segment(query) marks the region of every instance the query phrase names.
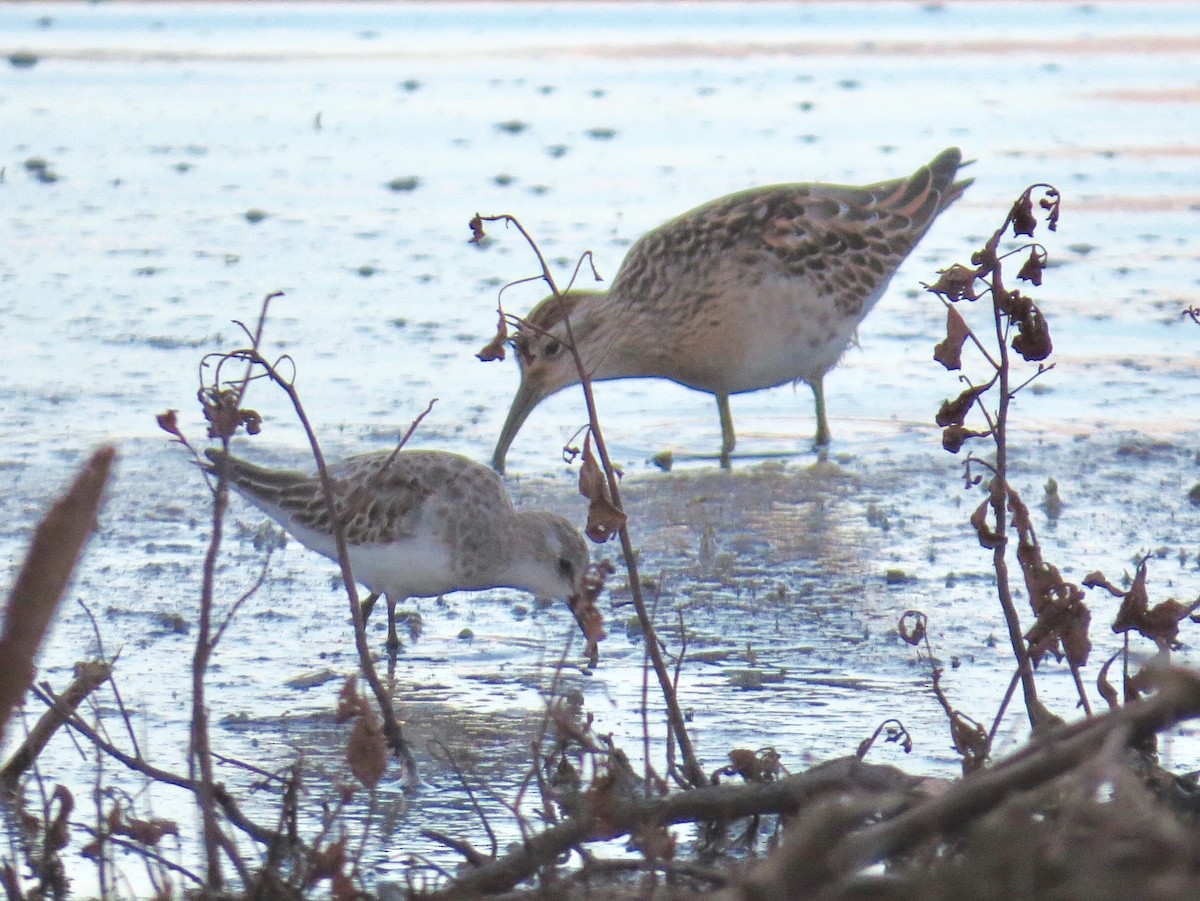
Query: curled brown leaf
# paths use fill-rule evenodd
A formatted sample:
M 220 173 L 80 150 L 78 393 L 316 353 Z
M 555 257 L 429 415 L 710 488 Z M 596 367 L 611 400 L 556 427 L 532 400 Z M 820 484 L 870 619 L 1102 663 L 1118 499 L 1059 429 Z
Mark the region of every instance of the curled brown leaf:
M 924 286 L 930 291 L 940 295 L 951 301 L 957 301 L 963 299 L 974 301 L 979 296 L 974 290 L 974 284 L 978 276 L 978 270 L 966 267 L 960 264 L 955 264 L 950 267 L 938 272 L 939 278 L 934 284 Z
M 982 502 L 971 515 L 970 522 L 972 526 L 976 531 L 978 539 L 982 547 L 993 550 L 1001 546 L 1005 543 L 1003 538 L 992 529 L 988 522 L 988 517 L 992 507 L 992 503 L 990 499 Z
M 478 213 L 470 220 L 469 225 L 472 235 L 470 243 L 478 244 L 484 239 L 485 235 L 482 218 Z
M 1033 236 L 1036 225 L 1036 218 L 1033 212 L 1033 206 L 1030 191 L 1027 190 L 1014 204 L 1010 216 L 1011 216 L 1014 236 Z
M 178 427 L 177 418 L 177 410 L 173 409 L 169 409 L 163 413 L 157 415 L 156 420 L 159 427 L 181 441 L 185 439 Z
M 362 713 L 357 717 L 348 740 L 346 756 L 351 772 L 360 783 L 369 790 L 374 789 L 387 771 L 388 751 L 380 719 L 364 700 Z
M 502 310 L 499 315 L 496 335 L 476 354 L 478 359 L 484 362 L 489 362 L 495 360 L 504 360 L 506 356 L 506 345 L 509 338 L 506 318 Z
M 903 613 L 898 623 L 898 631 L 902 639 L 907 643 L 913 646 L 920 644 L 927 634 L 927 618 L 921 611 L 909 610 Z
M 1036 246 L 1030 248 L 1030 254 L 1018 273 L 1017 278 L 1027 281 L 1038 287 L 1042 284 L 1042 273 L 1047 263 L 1048 255 L 1040 248 Z
M 971 408 L 979 397 L 986 390 L 987 386 L 974 386 L 964 390 L 956 399 L 944 401 L 935 416 L 935 423 L 940 427 L 944 428 L 951 425 L 962 425 Z
M 1017 320 L 1020 333 L 1012 340 L 1012 346 L 1026 361 L 1035 362 L 1046 359 L 1053 350 L 1053 346 L 1046 321 L 1037 307 L 1032 306 L 1028 315 L 1022 319 Z
M 596 543 L 605 543 L 623 528 L 627 520 L 626 515 L 612 503 L 609 494 L 607 480 L 591 449 L 590 434 L 585 438 L 579 480 L 579 493 L 590 501 L 585 534 Z
M 935 346 L 933 358 L 948 370 L 953 371 L 961 369 L 961 355 L 963 346 L 970 333 L 969 326 L 955 308 L 947 306 L 947 315 L 946 338 Z

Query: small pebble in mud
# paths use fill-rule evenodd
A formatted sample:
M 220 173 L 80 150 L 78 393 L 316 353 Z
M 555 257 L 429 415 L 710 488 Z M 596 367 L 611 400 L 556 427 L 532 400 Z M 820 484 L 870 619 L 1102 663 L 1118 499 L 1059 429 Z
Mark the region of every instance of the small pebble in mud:
M 889 531 L 890 525 L 887 514 L 872 502 L 868 504 L 866 512 L 866 517 L 868 525 L 878 528 L 885 532 Z
M 395 177 L 387 183 L 387 188 L 394 192 L 410 192 L 416 189 L 420 183 L 420 179 L 415 176 Z
M 40 58 L 35 54 L 29 51 L 17 51 L 9 55 L 10 65 L 14 68 L 30 68 L 36 65 Z
M 729 681 L 734 688 L 745 690 L 761 690 L 771 684 L 782 684 L 786 678 L 786 671 L 782 669 L 774 672 L 770 672 L 757 669 L 745 669 L 743 670 L 734 670 L 729 673 Z
M 368 264 L 364 264 L 359 266 L 356 271 L 358 275 L 365 278 L 374 275 L 378 270 L 372 265 Z
M 1188 492 L 1188 498 L 1193 504 L 1200 505 L 1200 483 L 1196 483 Z
M 320 670 L 302 674 L 286 681 L 285 685 L 291 688 L 299 690 L 307 690 L 321 685 L 338 678 L 338 674 L 330 669 L 326 668 Z
M 1063 503 L 1058 491 L 1058 485 L 1055 479 L 1049 478 L 1044 486 L 1045 494 L 1042 505 L 1049 519 L 1056 520 L 1062 511 Z
M 902 569 L 888 569 L 885 574 L 885 580 L 887 585 L 895 585 L 904 584 L 910 581 L 910 577 Z
M 268 213 L 258 208 L 253 208 L 244 212 L 244 218 L 252 224 L 258 223 L 267 218 Z
M 177 613 L 169 612 L 161 612 L 156 615 L 157 625 L 163 630 L 172 634 L 183 635 L 187 634 L 189 630 L 189 623 L 184 617 Z
M 585 133 L 587 136 L 597 140 L 609 140 L 615 137 L 618 133 L 616 129 L 607 127 L 594 127 L 586 130 Z
M 528 123 L 518 120 L 507 120 L 507 121 L 496 123 L 495 127 L 499 130 L 511 134 L 518 134 L 524 131 L 529 127 Z
M 469 628 L 463 628 L 458 634 L 457 638 L 461 641 L 472 641 L 475 636 L 473 630 Z

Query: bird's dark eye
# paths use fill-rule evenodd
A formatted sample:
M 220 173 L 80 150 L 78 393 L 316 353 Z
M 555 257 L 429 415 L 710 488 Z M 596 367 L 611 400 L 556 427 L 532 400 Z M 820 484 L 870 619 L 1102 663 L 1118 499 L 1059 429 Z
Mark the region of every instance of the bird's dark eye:
M 547 344 L 545 350 L 545 355 L 548 357 L 552 357 L 558 354 L 562 346 L 560 342 L 552 339 Z
M 565 576 L 572 577 L 574 568 L 572 561 L 567 558 L 560 558 L 558 561 L 558 568 L 561 574 Z

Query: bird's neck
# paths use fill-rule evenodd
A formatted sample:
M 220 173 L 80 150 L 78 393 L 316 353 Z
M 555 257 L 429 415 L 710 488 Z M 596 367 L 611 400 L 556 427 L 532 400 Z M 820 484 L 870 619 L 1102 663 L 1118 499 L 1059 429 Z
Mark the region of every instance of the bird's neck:
M 619 294 L 612 292 L 590 292 L 576 307 L 571 316 L 571 324 L 585 369 L 593 379 L 599 381 L 657 374 L 646 370 L 663 351 L 652 341 L 656 330 L 645 328 L 645 324 L 632 314 L 630 305 Z

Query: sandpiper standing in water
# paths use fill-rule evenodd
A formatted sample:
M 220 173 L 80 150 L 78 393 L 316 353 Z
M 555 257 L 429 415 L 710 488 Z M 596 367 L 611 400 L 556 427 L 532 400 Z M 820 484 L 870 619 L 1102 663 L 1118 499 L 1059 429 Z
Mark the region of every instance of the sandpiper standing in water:
M 446 452 L 413 450 L 397 452 L 385 451 L 356 456 L 329 467 L 335 501 L 343 518 L 349 561 L 354 578 L 373 592 L 363 605 L 365 619 L 379 595 L 387 597 L 389 649 L 400 646 L 394 619 L 397 601 L 410 597 L 433 597 L 452 591 L 509 587 L 529 591 L 539 597 L 564 597 L 576 612 L 590 555 L 582 535 L 563 517 L 545 510 L 515 510 L 496 472 L 464 457 Z M 319 475 L 261 467 L 209 448 L 210 471 L 216 473 L 223 464 L 236 491 L 272 518 L 305 546 L 336 561 L 338 554 Z
M 729 396 L 798 381 L 810 384 L 816 404 L 816 446 L 825 447 L 830 439 L 823 393 L 823 377 L 837 362 L 900 265 L 934 221 L 972 182 L 954 179 L 962 163 L 958 148 L 949 148 L 907 177 L 859 187 L 814 183 L 759 187 L 710 201 L 648 232 L 631 246 L 608 292 L 571 291 L 562 304 L 551 296 L 535 306 L 513 338 L 522 378 L 494 451 L 493 467 L 503 473 L 508 449 L 528 416 L 542 400 L 579 381 L 562 322 L 565 306 L 585 369 L 594 381 L 648 376 L 664 378 L 715 395 L 722 429 L 721 466 L 728 468 L 735 441 Z

